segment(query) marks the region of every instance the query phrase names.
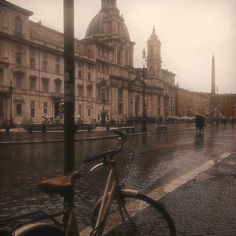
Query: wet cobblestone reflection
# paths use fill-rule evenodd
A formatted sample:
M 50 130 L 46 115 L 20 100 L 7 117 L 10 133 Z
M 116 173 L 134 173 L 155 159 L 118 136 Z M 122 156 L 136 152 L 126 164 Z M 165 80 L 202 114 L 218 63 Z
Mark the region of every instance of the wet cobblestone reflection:
M 176 178 L 210 160 L 217 162 L 216 157 L 220 156 L 223 151 L 227 152 L 235 150 L 235 133 L 231 130 L 218 131 L 213 129 L 205 133 L 204 137 L 196 137 L 194 131 L 180 132 L 130 137 L 125 147 L 124 153 L 119 159 L 119 172 L 121 180 L 129 187 L 140 190 L 142 192 L 147 193 L 160 186 Z M 61 175 L 63 172 L 63 143 L 37 143 L 39 144 L 9 145 L 0 145 L 0 193 L 0 207 L 1 211 L 0 218 L 8 217 L 35 211 L 40 209 L 50 213 L 58 211 L 63 206 L 63 201 L 60 197 L 54 196 L 49 198 L 46 194 L 40 193 L 37 188 L 37 184 L 42 180 L 52 177 Z M 116 139 L 103 139 L 92 141 L 81 141 L 76 143 L 76 168 L 82 175 L 76 186 L 76 204 L 78 207 L 79 219 L 81 227 L 88 225 L 92 208 L 100 193 L 106 178 L 107 169 L 103 168 L 99 169 L 94 173 L 89 173 L 90 167 L 82 164 L 82 160 L 89 156 L 102 152 L 105 150 L 115 147 L 117 143 Z M 232 170 L 227 172 L 228 168 L 228 162 L 223 162 L 220 168 L 211 170 L 207 175 L 202 174 L 191 183 L 190 187 L 184 184 L 183 192 L 179 189 L 174 191 L 170 196 L 166 195 L 161 201 L 163 202 L 179 225 L 183 224 L 182 222 L 187 220 L 184 215 L 185 214 L 176 200 L 186 199 L 188 189 L 203 181 L 209 181 L 216 178 L 221 179 L 223 174 L 224 181 L 231 184 L 235 179 Z M 190 202 L 186 205 L 182 204 L 184 210 L 200 204 L 199 202 L 202 197 L 193 190 L 193 200 L 197 198 L 198 202 Z M 235 160 L 231 159 L 229 163 L 233 166 Z M 210 212 L 205 213 L 201 212 L 203 218 Z M 215 189 L 222 189 L 222 187 L 214 185 Z M 190 210 L 189 217 L 194 213 Z M 182 212 L 179 218 L 178 211 Z M 181 231 L 184 227 L 180 227 Z M 200 191 L 200 185 L 198 191 Z

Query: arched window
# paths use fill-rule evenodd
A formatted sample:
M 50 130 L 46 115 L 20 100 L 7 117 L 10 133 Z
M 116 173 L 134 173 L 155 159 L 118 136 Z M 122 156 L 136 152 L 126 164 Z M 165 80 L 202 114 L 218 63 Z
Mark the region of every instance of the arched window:
M 117 64 L 122 64 L 122 52 L 120 51 L 118 51 L 117 56 Z
M 18 37 L 22 37 L 22 22 L 20 18 L 21 17 L 16 17 L 14 20 L 14 35 Z

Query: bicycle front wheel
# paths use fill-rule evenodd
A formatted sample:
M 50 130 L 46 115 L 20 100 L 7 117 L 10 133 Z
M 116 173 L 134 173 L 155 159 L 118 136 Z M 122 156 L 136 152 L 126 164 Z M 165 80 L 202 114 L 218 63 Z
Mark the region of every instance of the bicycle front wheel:
M 123 192 L 121 199 L 114 199 L 112 204 L 104 227 L 103 234 L 99 233 L 95 227 L 102 199 L 99 200 L 96 205 L 93 212 L 91 225 L 95 236 L 105 235 L 114 236 L 134 236 L 154 236 L 152 235 L 174 236 L 176 235 L 175 226 L 172 219 L 169 214 L 161 204 L 149 197 L 140 193 L 134 194 L 127 193 Z

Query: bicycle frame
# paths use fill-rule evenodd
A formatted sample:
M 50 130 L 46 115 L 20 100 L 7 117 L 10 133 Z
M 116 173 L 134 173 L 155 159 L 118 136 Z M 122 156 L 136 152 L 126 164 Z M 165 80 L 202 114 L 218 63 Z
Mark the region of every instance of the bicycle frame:
M 104 228 L 106 220 L 109 214 L 109 210 L 112 202 L 115 196 L 116 197 L 121 196 L 121 187 L 119 186 L 119 182 L 117 176 L 116 177 L 115 163 L 112 161 L 106 163 L 106 164 L 110 163 L 111 167 L 107 180 L 104 192 L 102 196 L 103 198 L 102 202 L 102 206 L 99 211 L 99 215 L 96 223 L 96 227 L 95 231 L 90 234 L 92 235 L 101 236 L 103 233 Z M 80 235 L 79 228 L 77 222 L 74 206 L 69 200 L 65 202 L 64 209 L 63 218 L 62 220 L 64 228 L 64 235 L 66 236 L 70 236 L 73 231 L 73 236 L 78 236 Z M 92 171 L 103 164 L 104 163 L 101 163 L 90 170 Z M 44 224 L 42 223 L 38 223 L 40 224 L 35 224 L 35 226 L 42 225 Z M 123 206 L 122 204 L 121 207 Z
M 110 207 L 113 200 L 119 188 L 119 182 L 116 176 L 115 165 L 111 163 L 111 168 L 109 172 L 104 191 L 102 197 L 102 201 L 101 206 L 99 210 L 96 226 L 93 232 L 90 233 L 91 236 L 102 236 L 107 218 L 108 216 Z M 65 236 L 69 236 L 71 232 L 71 230 L 73 230 L 74 236 L 78 236 L 80 235 L 79 230 L 79 226 L 78 228 L 76 217 L 73 206 L 69 204 L 66 208 L 65 213 L 64 226 Z M 98 164 L 98 165 L 91 169 L 91 171 L 92 171 L 103 164 Z
M 139 192 L 132 190 L 126 189 L 122 190 L 117 177 L 115 163 L 112 161 L 108 163 L 111 165 L 111 166 L 106 183 L 104 191 L 102 197 L 101 207 L 100 207 L 96 223 L 94 232 L 91 233 L 91 235 L 96 236 L 102 236 L 106 223 L 107 219 L 109 215 L 109 211 L 112 203 L 114 199 L 118 200 L 119 207 L 119 211 L 123 221 L 125 221 L 125 217 L 124 214 L 125 214 L 128 220 L 133 224 L 124 204 L 125 203 L 123 197 L 124 193 L 128 193 L 134 195 L 134 196 Z M 102 164 L 98 164 L 97 166 L 92 169 L 94 169 Z
M 105 222 L 109 212 L 108 212 L 115 194 L 116 190 L 118 186 L 118 182 L 116 178 L 115 173 L 114 166 L 110 171 L 108 177 L 103 195 L 103 196 L 100 209 L 99 212 L 96 224 L 95 229 L 98 229 L 98 235 L 102 235 L 103 229 L 104 231 Z

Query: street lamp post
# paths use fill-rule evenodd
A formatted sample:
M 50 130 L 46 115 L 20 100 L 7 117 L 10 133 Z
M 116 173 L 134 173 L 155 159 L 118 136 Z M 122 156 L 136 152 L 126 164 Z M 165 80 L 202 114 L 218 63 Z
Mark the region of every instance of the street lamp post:
M 10 79 L 9 89 L 10 99 L 10 115 L 9 126 L 12 127 L 13 123 L 12 108 L 12 100 L 13 88 L 12 79 Z
M 147 132 L 146 115 L 146 104 L 145 99 L 146 95 L 145 86 L 145 79 L 146 75 L 145 73 L 146 67 L 145 69 L 146 65 L 146 59 L 147 61 L 146 55 L 145 48 L 143 51 L 142 61 L 143 67 L 143 92 L 142 90 L 143 96 L 143 106 L 142 119 L 141 132 Z
M 236 117 L 236 103 L 234 103 L 234 108 L 233 117 Z

